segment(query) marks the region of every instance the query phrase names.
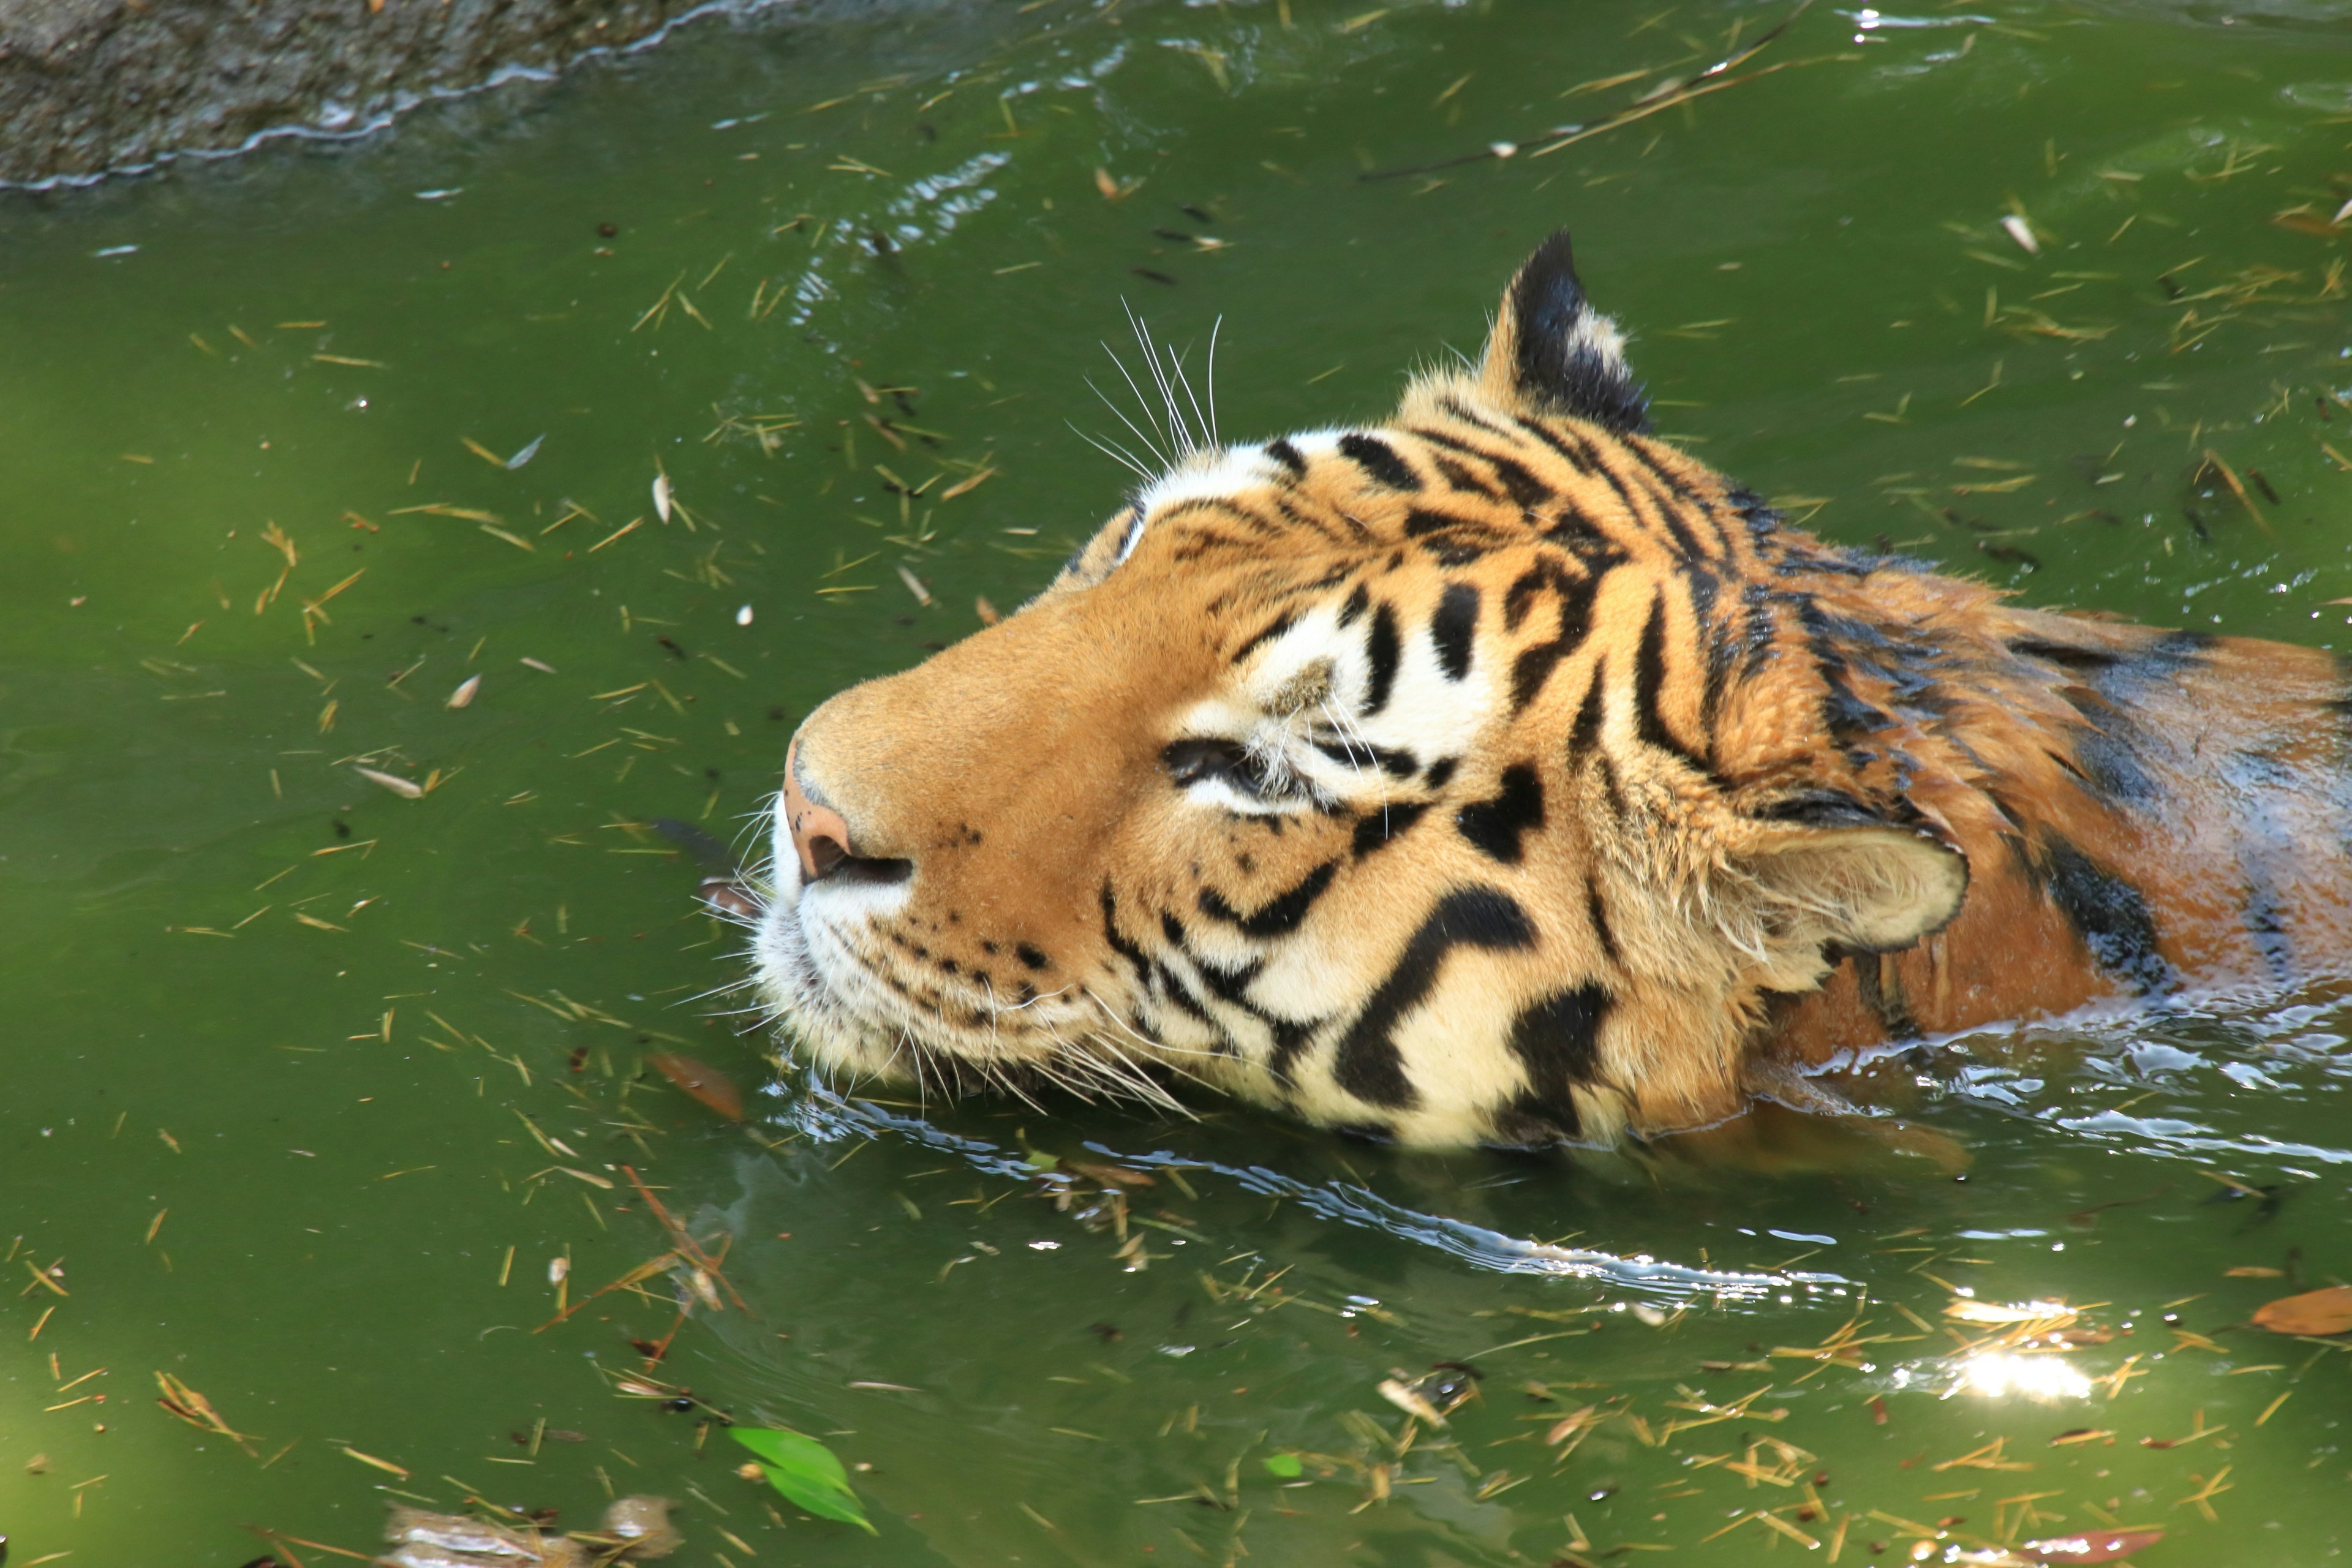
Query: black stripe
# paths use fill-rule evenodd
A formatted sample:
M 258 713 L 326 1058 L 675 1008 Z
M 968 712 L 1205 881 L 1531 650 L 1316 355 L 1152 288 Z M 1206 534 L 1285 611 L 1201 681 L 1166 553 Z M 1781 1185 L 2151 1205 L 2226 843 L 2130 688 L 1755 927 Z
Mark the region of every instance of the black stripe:
M 1480 608 L 1480 593 L 1475 586 L 1461 584 L 1447 584 L 1431 625 L 1431 634 L 1443 672 L 1449 680 L 1459 681 L 1465 679 L 1472 664 L 1473 646 Z
M 2033 867 L 2044 893 L 2078 933 L 2100 969 L 2141 996 L 2174 990 L 2180 980 L 2171 963 L 2161 955 L 2154 918 L 2144 896 L 2120 875 L 2090 857 L 2057 832 L 2044 828 Z
M 1352 431 L 1342 437 L 1339 444 L 1340 451 L 1358 465 L 1375 484 L 1395 490 L 1410 490 L 1421 488 L 1422 482 L 1419 477 L 1388 444 L 1376 437 Z
M 1412 827 L 1427 809 L 1427 802 L 1406 802 L 1389 805 L 1359 819 L 1353 833 L 1353 852 L 1360 858 L 1392 842 Z
M 1635 679 L 1635 712 L 1638 732 L 1643 742 L 1672 753 L 1700 772 L 1708 771 L 1703 762 L 1676 736 L 1664 720 L 1660 706 L 1664 670 L 1665 605 L 1662 587 L 1655 592 L 1638 652 Z
M 1524 834 L 1542 827 L 1545 818 L 1543 789 L 1532 763 L 1521 763 L 1506 767 L 1499 777 L 1497 793 L 1492 799 L 1469 803 L 1456 810 L 1456 828 L 1465 839 L 1491 858 L 1505 864 L 1517 864 L 1522 858 Z
M 1296 623 L 1296 612 L 1286 611 L 1245 640 L 1231 657 L 1230 662 L 1237 664 L 1252 652 L 1266 642 L 1284 634 Z
M 1269 1071 L 1277 1082 L 1287 1088 L 1291 1086 L 1293 1068 L 1297 1058 L 1311 1040 L 1317 1024 L 1300 1022 L 1268 1016 L 1265 1018 L 1272 1037 L 1272 1048 L 1268 1063 Z
M 1388 776 L 1407 779 L 1419 771 L 1420 763 L 1413 752 L 1381 747 L 1359 741 L 1318 736 L 1310 738 L 1310 743 L 1320 752 L 1334 761 L 1352 768 L 1360 765 L 1359 759 L 1368 755 Z
M 1295 477 L 1303 478 L 1307 471 L 1307 464 L 1303 457 L 1286 437 L 1276 439 L 1264 449 Z
M 1555 492 L 1521 464 L 1510 457 L 1486 448 L 1442 431 L 1413 426 L 1412 433 L 1430 442 L 1472 457 L 1490 466 L 1514 503 L 1525 510 L 1552 497 Z M 1492 486 L 1479 486 L 1486 493 L 1493 494 Z
M 1256 1010 L 1246 996 L 1246 990 L 1263 967 L 1262 961 L 1254 960 L 1239 968 L 1230 969 L 1215 964 L 1194 952 L 1189 955 L 1203 984 L 1214 996 L 1256 1015 Z
M 1370 607 L 1369 587 L 1360 583 L 1354 588 L 1343 605 L 1338 617 L 1337 625 L 1342 628 L 1351 626 Z
M 1448 893 L 1406 943 L 1402 954 L 1340 1041 L 1334 1058 L 1334 1081 L 1339 1089 L 1368 1103 L 1395 1109 L 1412 1109 L 1420 1098 L 1404 1073 L 1402 1055 L 1391 1035 L 1398 1023 L 1434 988 L 1443 962 L 1455 945 L 1491 951 L 1519 950 L 1534 946 L 1535 931 L 1521 906 L 1497 889 L 1469 887 Z
M 1433 459 L 1442 479 L 1454 491 L 1472 493 L 1488 500 L 1501 500 L 1502 492 L 1454 457 L 1440 454 Z
M 1116 899 L 1110 883 L 1107 880 L 1100 885 L 1098 897 L 1105 937 L 1108 945 L 1133 969 L 1139 984 L 1147 978 L 1150 966 L 1148 957 L 1139 946 L 1124 938 L 1118 929 L 1116 915 Z
M 1606 669 L 1605 655 L 1596 660 L 1592 674 L 1571 730 L 1569 750 L 1571 758 L 1578 758 L 1590 752 L 1598 743 L 1604 718 L 1604 685 Z
M 1557 579 L 1556 595 L 1558 623 L 1555 637 L 1547 643 L 1535 645 L 1522 650 L 1514 662 L 1512 712 L 1522 710 L 1538 694 L 1559 662 L 1587 637 L 1590 628 L 1590 616 L 1601 585 L 1601 574 L 1573 579 L 1563 574 Z
M 1909 1009 L 1898 970 L 1891 954 L 1856 953 L 1850 958 L 1861 1000 L 1875 1017 L 1887 1041 L 1897 1041 L 1916 1038 L 1922 1031 Z
M 1517 631 L 1539 592 L 1550 585 L 1559 571 L 1554 563 L 1546 560 L 1539 560 L 1514 581 L 1507 592 L 1504 606 L 1505 629 L 1509 632 Z
M 1424 786 L 1432 792 L 1442 791 L 1452 777 L 1461 759 L 1454 757 L 1446 757 L 1435 760 L 1429 764 L 1424 778 Z
M 1255 912 L 1244 915 L 1234 910 L 1215 889 L 1203 888 L 1196 898 L 1199 910 L 1210 918 L 1234 926 L 1247 937 L 1264 939 L 1286 935 L 1297 931 L 1313 904 L 1331 884 L 1338 862 L 1326 862 L 1287 890 L 1261 906 Z
M 1612 1000 L 1602 987 L 1591 984 L 1543 998 L 1521 1012 L 1513 1023 L 1507 1043 L 1526 1071 L 1528 1084 L 1510 1107 L 1520 1117 L 1551 1123 L 1561 1136 L 1575 1136 L 1580 1122 L 1572 1090 L 1601 1079 L 1598 1035 Z
M 1394 611 L 1384 600 L 1376 605 L 1366 642 L 1369 668 L 1367 694 L 1361 710 L 1367 716 L 1381 712 L 1390 700 L 1401 657 L 1401 647 Z
M 1622 964 L 1622 956 L 1616 943 L 1601 894 L 1597 882 L 1588 879 L 1586 887 L 1586 896 L 1588 918 L 1605 958 L 1612 964 Z

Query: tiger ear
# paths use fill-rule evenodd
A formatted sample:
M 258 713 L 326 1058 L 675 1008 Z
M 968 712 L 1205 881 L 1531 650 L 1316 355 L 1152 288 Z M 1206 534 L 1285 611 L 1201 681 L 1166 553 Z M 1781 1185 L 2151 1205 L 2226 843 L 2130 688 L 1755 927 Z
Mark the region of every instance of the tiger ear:
M 1520 268 L 1503 296 L 1479 371 L 1481 390 L 1498 405 L 1537 415 L 1562 415 L 1588 420 L 1622 434 L 1649 429 L 1646 398 L 1622 356 L 1624 338 L 1612 321 L 1591 309 L 1575 270 L 1570 234 L 1562 229 L 1549 237 Z
M 1959 851 L 1929 827 L 1885 822 L 1853 812 L 1825 822 L 1768 822 L 1730 857 L 1750 896 L 1742 901 L 1754 922 L 1750 929 L 1766 960 L 1768 989 L 1810 989 L 1831 967 L 1832 952 L 1888 952 L 1906 948 L 1946 926 L 1961 909 L 1969 885 L 1969 863 Z

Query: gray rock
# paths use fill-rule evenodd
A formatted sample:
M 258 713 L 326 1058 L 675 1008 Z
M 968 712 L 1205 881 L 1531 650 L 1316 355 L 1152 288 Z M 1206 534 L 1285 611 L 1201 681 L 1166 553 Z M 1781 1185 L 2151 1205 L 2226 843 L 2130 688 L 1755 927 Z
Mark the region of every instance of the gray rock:
M 707 0 L 0 0 L 0 183 L 77 183 L 187 153 L 228 153 L 276 134 L 347 135 L 364 132 L 424 100 L 481 87 L 514 71 L 551 74 L 584 55 L 645 44 L 681 19 L 709 11 L 751 9 L 756 0 L 712 5 Z

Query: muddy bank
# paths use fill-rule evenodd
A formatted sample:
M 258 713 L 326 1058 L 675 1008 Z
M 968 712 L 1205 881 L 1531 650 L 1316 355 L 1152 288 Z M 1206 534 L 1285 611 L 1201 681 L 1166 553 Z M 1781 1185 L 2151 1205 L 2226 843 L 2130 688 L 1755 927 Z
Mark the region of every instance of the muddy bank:
M 355 133 L 428 98 L 483 86 L 509 72 L 551 72 L 587 54 L 646 44 L 676 22 L 703 12 L 753 10 L 758 0 L 716 5 L 708 0 L 0 0 L 0 182 L 77 181 L 150 164 L 178 153 L 228 153 L 274 132 Z

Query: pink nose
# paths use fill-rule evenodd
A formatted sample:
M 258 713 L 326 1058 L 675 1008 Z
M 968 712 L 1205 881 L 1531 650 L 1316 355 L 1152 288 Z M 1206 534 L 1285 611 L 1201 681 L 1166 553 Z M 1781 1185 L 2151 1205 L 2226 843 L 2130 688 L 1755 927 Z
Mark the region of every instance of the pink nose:
M 797 738 L 788 749 L 783 797 L 787 826 L 804 880 L 812 882 L 822 879 L 852 857 L 848 825 L 841 815 L 830 807 L 811 802 L 802 791 L 795 768 Z

